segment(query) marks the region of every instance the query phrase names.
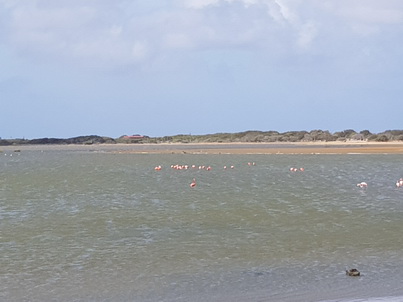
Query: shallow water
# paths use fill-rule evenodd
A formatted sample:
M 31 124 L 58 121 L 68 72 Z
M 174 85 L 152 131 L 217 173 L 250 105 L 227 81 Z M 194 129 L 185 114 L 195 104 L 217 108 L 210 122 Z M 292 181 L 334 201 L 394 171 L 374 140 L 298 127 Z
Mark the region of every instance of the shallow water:
M 396 180 L 403 176 L 403 155 L 256 155 L 128 154 L 65 150 L 28 150 L 18 153 L 8 153 L 0 158 L 0 300 L 5 301 L 317 301 L 325 300 L 354 301 L 371 297 L 393 300 L 387 296 L 403 296 L 403 235 L 403 189 L 395 186 Z M 173 170 L 170 165 L 211 166 L 212 170 L 201 169 Z M 363 276 L 356 278 L 345 276 L 345 268 L 358 268 Z M 362 181 L 368 182 L 368 188 L 362 190 L 355 185 Z M 291 172 L 290 167 L 304 167 L 305 171 Z M 195 189 L 188 186 L 194 177 L 197 182 Z M 162 165 L 162 171 L 153 170 L 156 165 Z

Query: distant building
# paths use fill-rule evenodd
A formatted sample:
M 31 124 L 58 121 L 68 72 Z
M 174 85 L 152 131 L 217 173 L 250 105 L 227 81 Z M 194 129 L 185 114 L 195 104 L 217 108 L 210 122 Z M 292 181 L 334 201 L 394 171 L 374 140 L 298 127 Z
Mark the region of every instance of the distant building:
M 122 138 L 129 139 L 141 139 L 146 138 L 145 136 L 137 134 L 133 135 L 127 135 Z

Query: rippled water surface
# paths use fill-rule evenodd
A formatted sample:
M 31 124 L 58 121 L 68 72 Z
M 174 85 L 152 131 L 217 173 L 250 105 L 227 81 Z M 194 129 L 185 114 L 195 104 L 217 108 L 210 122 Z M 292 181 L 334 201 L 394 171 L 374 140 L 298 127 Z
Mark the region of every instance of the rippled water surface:
M 396 180 L 403 176 L 403 155 L 260 155 L 124 154 L 84 151 L 28 150 L 0 155 L 0 301 L 312 301 L 394 296 L 403 295 L 403 189 L 395 186 Z M 345 269 L 354 267 L 361 271 L 362 276 L 357 278 L 345 276 Z M 170 165 L 189 165 L 190 169 L 174 170 Z M 368 182 L 368 188 L 361 189 L 355 185 L 362 181 Z M 304 167 L 304 171 L 291 172 L 290 167 Z M 198 185 L 194 188 L 188 186 L 194 177 Z M 159 172 L 153 169 L 158 165 L 163 166 Z M 197 168 L 204 165 L 212 170 Z

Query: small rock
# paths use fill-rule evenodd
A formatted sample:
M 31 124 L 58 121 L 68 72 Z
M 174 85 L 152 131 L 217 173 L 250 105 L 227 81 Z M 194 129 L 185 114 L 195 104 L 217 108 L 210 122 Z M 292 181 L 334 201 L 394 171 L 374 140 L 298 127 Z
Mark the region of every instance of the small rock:
M 360 276 L 360 273 L 357 269 L 353 268 L 354 269 L 346 270 L 346 275 L 351 276 Z

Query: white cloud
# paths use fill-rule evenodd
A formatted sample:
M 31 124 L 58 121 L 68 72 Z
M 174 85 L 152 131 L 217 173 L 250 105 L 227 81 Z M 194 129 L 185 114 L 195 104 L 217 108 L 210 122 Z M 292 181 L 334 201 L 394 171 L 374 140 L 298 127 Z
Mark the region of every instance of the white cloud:
M 386 0 L 382 1 L 372 0 L 359 0 L 355 1 L 341 0 L 339 1 L 328 1 L 320 7 L 324 8 L 325 13 L 330 15 L 339 22 L 349 27 L 354 33 L 365 36 L 376 35 L 381 34 L 383 30 L 388 30 L 394 26 L 403 24 L 403 1 L 397 0 Z
M 177 49 L 186 48 L 193 46 L 193 44 L 189 36 L 184 33 L 170 33 L 165 36 L 164 41 L 164 45 L 169 48 L 173 48 Z
M 13 6 L 9 11 L 9 18 L 7 43 L 15 48 L 19 52 L 47 56 L 107 61 L 113 64 L 120 64 L 144 57 L 146 52 L 144 47 L 136 43 L 136 37 L 124 36 L 124 29 L 120 19 L 124 14 L 119 15 L 116 11 L 108 11 L 106 7 L 85 2 L 90 5 L 82 5 L 79 1 L 71 4 L 54 5 L 44 1 L 23 2 L 22 0 L 20 5 Z
M 148 9 L 146 4 L 140 4 L 119 0 L 112 2 L 104 0 L 94 1 L 62 0 L 58 1 L 44 0 L 21 1 L 0 0 L 0 10 L 2 10 L 2 43 L 19 53 L 78 59 L 98 60 L 107 64 L 123 64 L 140 62 L 171 51 L 244 47 L 254 50 L 264 47 L 269 54 L 271 49 L 286 49 L 291 52 L 289 45 L 306 52 L 318 46 L 326 47 L 324 43 L 314 43 L 322 37 L 337 37 L 336 32 L 340 31 L 345 35 L 356 35 L 367 36 L 378 35 L 384 31 L 403 24 L 403 2 L 395 0 L 378 1 L 374 0 L 340 1 L 326 0 L 175 0 L 163 2 L 159 6 L 154 3 Z
M 114 25 L 112 25 L 108 31 L 112 36 L 120 36 L 122 32 L 122 26 Z
M 144 42 L 137 41 L 133 44 L 132 51 L 132 55 L 134 60 L 140 60 L 144 59 L 147 55 L 148 49 L 147 44 Z
M 184 6 L 189 8 L 200 9 L 204 8 L 204 7 L 212 5 L 216 5 L 222 1 L 222 0 L 184 0 L 183 3 Z M 227 0 L 224 0 L 225 1 Z
M 314 23 L 312 22 L 308 22 L 302 26 L 299 32 L 298 40 L 297 41 L 297 45 L 302 49 L 308 49 L 315 38 L 317 36 L 318 30 Z
M 293 24 L 297 22 L 297 16 L 290 8 L 284 0 L 275 0 L 271 1 L 265 1 L 267 5 L 269 8 L 269 13 L 278 23 L 287 22 Z
M 359 22 L 371 24 L 398 24 L 403 22 L 403 3 L 401 4 L 396 3 L 392 6 L 390 1 L 378 1 L 365 3 L 361 1 L 356 3 L 352 2 L 349 6 L 345 5 L 339 7 L 338 9 L 341 15 L 347 19 L 353 22 Z

